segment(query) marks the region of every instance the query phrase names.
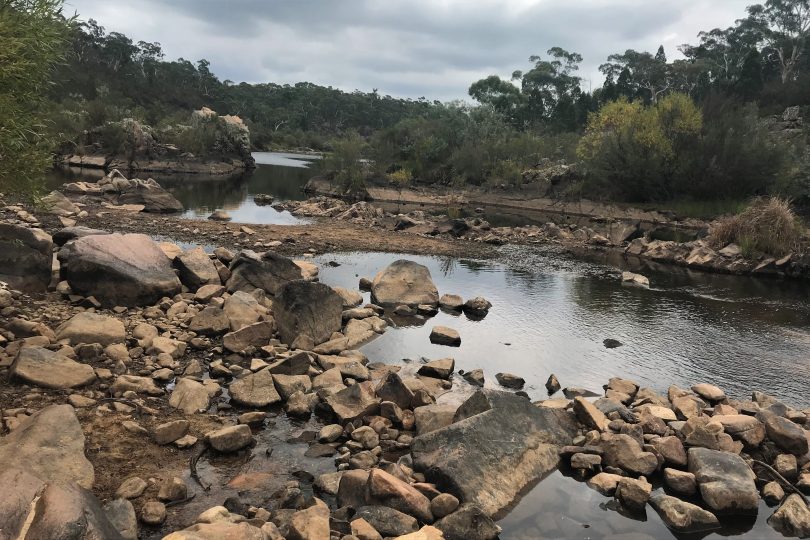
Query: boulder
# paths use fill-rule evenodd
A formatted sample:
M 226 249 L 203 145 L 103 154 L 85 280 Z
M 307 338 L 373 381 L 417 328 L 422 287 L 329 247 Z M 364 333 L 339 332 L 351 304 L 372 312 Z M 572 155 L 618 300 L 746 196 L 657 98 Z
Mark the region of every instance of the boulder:
M 291 516 L 288 531 L 286 538 L 289 540 L 325 540 L 329 538 L 330 529 L 329 524 L 330 513 L 328 507 L 321 503 L 296 512 Z
M 82 237 L 68 244 L 60 250 L 58 256 L 65 269 L 65 277 L 74 293 L 86 296 L 93 296 L 105 305 L 127 306 L 150 305 L 165 297 L 171 297 L 180 292 L 181 285 L 172 268 L 169 260 L 150 237 L 140 234 L 108 234 Z
M 222 308 L 229 321 L 231 330 L 236 331 L 259 321 L 260 317 L 260 308 L 258 300 L 251 294 L 241 291 L 236 291 L 224 301 Z
M 358 291 L 347 289 L 343 287 L 333 287 L 334 291 L 340 296 L 343 302 L 343 309 L 346 310 L 360 305 L 363 301 L 363 297 Z
M 182 411 L 187 414 L 191 414 L 208 408 L 210 399 L 208 389 L 202 384 L 191 379 L 185 378 L 178 379 L 169 399 L 169 405 Z
M 95 372 L 90 365 L 79 363 L 50 350 L 38 347 L 27 347 L 20 350 L 10 370 L 10 375 L 32 384 L 46 388 L 59 389 L 80 387 L 94 382 L 96 378 Z
M 411 306 L 424 305 L 437 305 L 439 300 L 438 292 L 427 267 L 412 261 L 404 260 L 397 260 L 386 268 L 380 271 L 373 280 L 371 290 L 374 303 L 384 306 L 407 305 Z
M 260 347 L 268 344 L 273 335 L 274 326 L 272 320 L 258 322 L 242 328 L 236 331 L 228 333 L 223 336 L 223 346 L 228 350 L 232 352 L 240 352 L 250 347 Z
M 243 448 L 255 442 L 249 426 L 242 424 L 243 425 L 230 426 L 222 428 L 206 433 L 205 437 L 212 448 L 219 452 L 226 453 L 234 452 Z
M 454 311 L 461 311 L 464 305 L 464 301 L 462 297 L 458 295 L 450 294 L 445 294 L 440 297 L 439 302 L 439 306 L 445 310 Z
M 700 383 L 702 384 L 693 385 L 690 389 L 704 399 L 711 402 L 718 402 L 726 399 L 726 395 L 724 391 L 717 386 L 706 383 Z
M 83 432 L 73 408 L 69 405 L 51 405 L 22 420 L 16 429 L 4 437 L 0 438 L 0 462 L 5 470 L 16 468 L 29 472 L 44 481 L 64 485 L 78 484 L 81 488 L 92 489 L 94 481 L 94 470 L 92 465 L 86 458 L 84 453 L 85 441 Z M 7 488 L 9 484 L 2 484 Z
M 764 423 L 767 436 L 781 448 L 797 456 L 802 456 L 808 453 L 808 439 L 805 435 L 804 429 L 788 419 L 768 411 L 762 411 L 756 417 Z
M 415 469 L 424 473 L 428 481 L 434 482 L 441 491 L 450 493 L 463 501 L 477 505 L 487 516 L 493 517 L 510 507 L 528 487 L 557 468 L 559 445 L 569 444 L 578 429 L 569 412 L 536 407 L 524 398 L 510 393 L 490 390 L 480 390 L 471 398 L 476 400 L 475 410 L 481 411 L 443 428 L 415 437 L 411 443 L 412 455 Z M 457 441 L 475 440 L 477 444 L 459 445 Z M 469 407 L 470 413 L 476 412 Z
M 476 297 L 466 301 L 463 306 L 464 313 L 469 317 L 476 319 L 483 318 L 488 313 L 492 306 L 492 305 L 489 301 L 482 297 Z
M 729 434 L 733 439 L 741 441 L 746 447 L 753 448 L 758 447 L 763 441 L 766 435 L 765 426 L 758 420 L 751 416 L 739 414 L 733 414 L 731 415 L 717 415 L 713 416 L 713 420 L 719 422 L 723 427 L 725 432 Z
M 454 346 L 458 347 L 461 343 L 461 339 L 459 333 L 454 329 L 443 326 L 434 326 L 431 331 L 429 338 L 431 343 L 439 345 Z
M 578 396 L 574 398 L 573 406 L 573 410 L 579 421 L 589 428 L 601 431 L 606 431 L 609 421 L 605 415 L 592 403 Z
M 734 514 L 756 512 L 759 501 L 759 493 L 754 482 L 756 476 L 740 456 L 732 453 L 704 448 L 690 448 L 688 452 L 689 469 L 695 476 L 702 498 L 710 508 L 716 512 Z
M 608 466 L 617 467 L 633 474 L 648 476 L 658 469 L 658 460 L 655 454 L 644 451 L 638 441 L 629 435 L 623 434 L 602 433 L 600 443 L 603 453 L 603 463 Z
M 785 536 L 803 538 L 810 537 L 810 510 L 805 502 L 799 495 L 794 493 L 788 496 L 779 508 L 772 516 L 768 518 L 768 524 Z
M 189 330 L 198 334 L 207 335 L 218 335 L 227 332 L 230 328 L 230 322 L 226 314 L 223 309 L 215 306 L 206 306 L 203 310 L 193 317 L 189 323 Z
M 234 257 L 229 266 L 231 275 L 226 284 L 228 291 L 232 293 L 241 290 L 247 292 L 251 292 L 256 289 L 260 289 L 273 296 L 277 295 L 282 285 L 294 280 L 302 279 L 301 269 L 291 260 L 287 258 L 269 251 L 262 254 L 261 256 L 250 250 L 243 250 Z
M 720 527 L 719 521 L 714 514 L 698 506 L 664 494 L 657 494 L 650 499 L 650 503 L 660 516 L 667 527 L 678 533 L 691 533 L 702 532 L 716 529 Z
M 473 504 L 463 504 L 456 511 L 436 522 L 433 526 L 442 532 L 444 540 L 495 540 L 502 530 L 482 509 Z
M 383 401 L 387 401 L 393 403 L 402 409 L 407 409 L 411 407 L 414 397 L 413 391 L 407 386 L 396 372 L 389 371 L 376 387 L 376 395 Z
M 431 510 L 431 502 L 426 496 L 406 482 L 380 469 L 371 469 L 367 483 L 368 493 L 372 502 L 395 509 L 412 516 L 425 523 L 433 522 L 433 516 Z
M 619 481 L 624 477 L 618 475 L 604 472 L 600 472 L 587 480 L 586 484 L 593 489 L 606 496 L 613 496 L 618 486 Z
M 176 257 L 173 262 L 175 267 L 178 269 L 181 282 L 185 285 L 192 291 L 196 291 L 201 287 L 207 285 L 221 285 L 219 274 L 212 261 L 202 247 L 197 247 L 185 251 Z
M 169 192 L 153 181 L 149 181 L 145 182 L 137 180 L 132 180 L 127 188 L 118 195 L 117 203 L 120 205 L 128 204 L 133 205 L 143 205 L 143 211 L 153 213 L 169 213 L 182 212 L 184 208 L 181 202 L 177 199 Z
M 46 289 L 51 280 L 53 244 L 52 237 L 42 230 L 15 225 L 0 223 L 0 281 L 6 282 L 11 288 L 24 291 L 40 292 Z
M 413 411 L 417 434 L 421 435 L 451 425 L 454 420 L 458 407 L 454 405 L 446 404 L 433 404 L 414 408 Z
M 45 210 L 52 214 L 59 216 L 69 216 L 77 214 L 80 212 L 80 208 L 73 203 L 62 193 L 54 190 L 40 199 L 40 201 Z
M 368 382 L 357 383 L 334 394 L 330 395 L 325 399 L 325 403 L 329 406 L 341 424 L 350 421 L 369 415 L 374 414 L 379 410 L 380 399 L 376 397 L 372 382 Z
M 358 508 L 356 513 L 353 519 L 363 519 L 372 527 L 382 535 L 386 537 L 396 537 L 415 532 L 420 528 L 416 519 L 408 515 L 391 508 L 384 506 L 363 506 Z
M 616 499 L 621 503 L 624 508 L 633 512 L 639 512 L 643 511 L 650 496 L 652 489 L 651 485 L 643 475 L 637 479 L 624 477 L 618 482 L 615 494 Z
M 418 373 L 429 377 L 433 377 L 441 379 L 448 379 L 454 370 L 455 362 L 453 358 L 445 358 L 442 359 L 430 361 L 419 368 Z
M 116 499 L 104 505 L 103 509 L 106 517 L 112 525 L 118 532 L 124 540 L 138 540 L 138 522 L 136 513 L 132 503 L 125 499 Z
M 81 226 L 73 226 L 61 229 L 53 234 L 53 243 L 60 247 L 67 243 L 68 241 L 87 236 L 111 234 L 107 231 Z
M 124 343 L 126 339 L 126 332 L 123 324 L 120 320 L 107 316 L 94 313 L 84 312 L 75 315 L 56 329 L 56 339 L 60 341 L 65 340 L 71 345 L 99 343 L 103 346 L 119 343 Z
M 663 475 L 665 485 L 673 491 L 679 494 L 690 496 L 694 495 L 697 491 L 697 487 L 695 475 L 689 472 L 679 470 L 671 468 L 664 468 Z
M 281 286 L 273 303 L 274 314 L 278 328 L 278 333 L 283 343 L 291 344 L 300 334 L 310 336 L 316 344 L 327 341 L 334 332 L 338 332 L 341 328 L 342 320 L 343 302 L 340 296 L 331 288 L 321 283 L 298 280 Z
M 268 369 L 264 369 L 236 380 L 230 385 L 229 390 L 232 401 L 239 404 L 249 407 L 265 407 L 277 403 L 281 401 L 281 397 L 276 389 L 272 375 Z

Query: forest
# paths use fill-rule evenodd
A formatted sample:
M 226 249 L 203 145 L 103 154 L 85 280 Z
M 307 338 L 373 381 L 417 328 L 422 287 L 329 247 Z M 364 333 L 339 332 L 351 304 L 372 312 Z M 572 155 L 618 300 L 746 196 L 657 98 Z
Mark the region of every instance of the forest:
M 609 55 L 600 67 L 605 83 L 591 92 L 584 91 L 579 71 L 583 56 L 556 46 L 529 58 L 524 70 L 515 70 L 509 79 L 494 75 L 470 83 L 468 100 L 446 103 L 424 99 L 404 99 L 357 90 L 353 92 L 302 82 L 293 85 L 240 83 L 218 79 L 207 60 L 167 60 L 160 44 L 140 41 L 100 26 L 92 19 L 64 18 L 61 0 L 13 0 L 0 6 L 0 36 L 8 45 L 0 55 L 0 112 L 0 124 L 19 117 L 29 124 L 14 137 L 14 130 L 5 130 L 0 148 L 5 155 L 25 141 L 37 151 L 36 170 L 48 162 L 43 153 L 75 145 L 82 132 L 130 117 L 160 130 L 185 122 L 191 112 L 204 106 L 223 114 L 238 115 L 248 124 L 254 149 L 309 149 L 327 152 L 326 172 L 350 186 L 373 181 L 519 189 L 541 164 L 564 163 L 575 166 L 575 178 L 557 195 L 632 202 L 743 199 L 754 195 L 779 194 L 803 204 L 810 200 L 810 168 L 802 113 L 810 108 L 810 55 L 806 49 L 810 25 L 810 0 L 772 0 L 751 6 L 729 27 L 706 30 L 676 51 L 624 51 Z M 21 166 L 3 176 L 33 177 Z

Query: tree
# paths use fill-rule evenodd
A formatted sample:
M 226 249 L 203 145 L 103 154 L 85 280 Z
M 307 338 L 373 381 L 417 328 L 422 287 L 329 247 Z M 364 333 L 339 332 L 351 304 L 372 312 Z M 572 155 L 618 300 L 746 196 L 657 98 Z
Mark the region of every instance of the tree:
M 749 7 L 749 18 L 755 21 L 764 21 L 769 26 L 766 35 L 770 49 L 774 51 L 779 63 L 781 79 L 783 84 L 795 79 L 798 73 L 798 68 L 801 58 L 805 51 L 807 39 L 810 34 L 810 0 L 768 0 L 764 6 L 757 5 Z
M 0 3 L 0 190 L 35 194 L 51 159 L 51 144 L 47 136 L 46 122 L 43 112 L 43 103 L 54 65 L 63 58 L 68 31 L 68 23 L 62 15 L 62 0 L 7 0 Z
M 603 64 L 598 68 L 607 76 L 616 77 L 621 81 L 622 77 L 631 79 L 631 85 L 635 87 L 637 92 L 644 91 L 652 104 L 656 103 L 661 95 L 671 88 L 670 72 L 662 46 L 655 56 L 647 52 L 640 52 L 630 49 L 621 54 L 609 55 L 607 63 Z

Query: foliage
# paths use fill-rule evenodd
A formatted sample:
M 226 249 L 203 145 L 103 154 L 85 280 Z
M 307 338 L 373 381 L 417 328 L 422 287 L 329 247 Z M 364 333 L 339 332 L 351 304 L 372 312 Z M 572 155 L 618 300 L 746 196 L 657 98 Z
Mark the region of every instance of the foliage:
M 36 195 L 51 158 L 50 153 L 53 143 L 48 139 L 43 102 L 43 97 L 50 82 L 51 71 L 63 56 L 63 44 L 66 37 L 69 22 L 61 16 L 62 0 L 8 0 L 0 3 L 0 189 Z
M 356 192 L 365 186 L 366 170 L 363 158 L 363 153 L 365 145 L 363 140 L 358 134 L 354 133 L 346 137 L 334 140 L 331 144 L 332 150 L 322 161 L 322 167 L 327 171 L 334 172 L 334 179 L 348 192 Z
M 773 256 L 780 257 L 799 249 L 805 233 L 804 227 L 792 209 L 789 200 L 777 197 L 756 198 L 742 213 L 722 219 L 713 226 L 708 239 L 711 245 L 717 249 L 721 248 L 731 243 L 735 243 L 742 247 L 752 255 L 762 253 Z

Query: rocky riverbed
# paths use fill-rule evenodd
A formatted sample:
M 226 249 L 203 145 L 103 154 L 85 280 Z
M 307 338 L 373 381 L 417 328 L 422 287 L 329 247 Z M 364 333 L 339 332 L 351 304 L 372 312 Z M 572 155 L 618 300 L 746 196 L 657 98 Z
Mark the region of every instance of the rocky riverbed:
M 753 388 L 750 400 L 733 399 L 708 380 L 660 393 L 627 379 L 611 378 L 598 396 L 549 375 L 546 399 L 531 402 L 520 373 L 501 372 L 488 382 L 482 369 L 457 370 L 452 354 L 463 334 L 428 321 L 441 309 L 473 319 L 487 318 L 492 310 L 509 309 L 480 297 L 463 298 L 436 287 L 428 269 L 407 259 L 379 268 L 376 275 L 358 276 L 356 288 L 329 287 L 318 282 L 319 268 L 306 258 L 288 259 L 327 247 L 317 239 L 271 240 L 280 228 L 254 228 L 228 224 L 181 224 L 132 209 L 94 203 L 60 216 L 21 206 L 5 206 L 0 231 L 0 341 L 2 432 L 0 445 L 6 489 L 0 499 L 0 528 L 14 538 L 248 538 L 343 539 L 400 538 L 495 539 L 500 533 L 498 523 L 530 488 L 559 468 L 581 479 L 630 518 L 655 510 L 674 534 L 705 533 L 759 510 L 761 498 L 774 507 L 768 522 L 776 534 L 800 537 L 810 535 L 810 466 L 808 410 L 799 410 Z M 405 318 L 419 316 L 432 328 L 430 339 L 447 354 L 402 365 L 383 364 L 357 350 Z M 175 230 L 210 247 L 156 241 L 143 234 L 109 234 L 109 230 L 135 230 L 148 222 L 170 239 Z M 423 237 L 370 227 L 366 242 Z M 460 239 L 425 238 L 424 250 L 436 246 L 489 245 Z M 107 230 L 61 226 L 60 217 L 91 225 L 114 224 Z M 559 537 L 552 525 L 540 534 Z M 362 290 L 370 290 L 372 302 L 363 302 Z

